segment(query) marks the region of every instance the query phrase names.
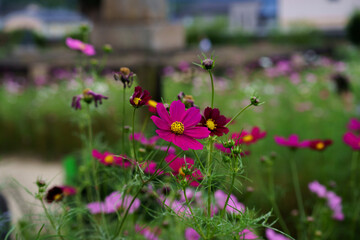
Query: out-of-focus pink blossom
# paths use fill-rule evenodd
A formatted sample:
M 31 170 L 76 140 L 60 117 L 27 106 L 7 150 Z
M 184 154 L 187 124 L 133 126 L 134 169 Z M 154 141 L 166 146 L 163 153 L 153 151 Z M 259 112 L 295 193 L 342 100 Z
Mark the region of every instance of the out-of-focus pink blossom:
M 360 136 L 356 136 L 356 135 L 350 132 L 346 132 L 348 133 L 345 133 L 343 137 L 343 141 L 348 145 L 354 150 L 356 151 L 360 150 Z
M 226 207 L 226 211 L 230 213 L 234 213 L 239 214 L 237 213 L 242 212 L 245 210 L 245 206 L 241 203 L 239 202 L 235 196 L 231 194 Z M 214 195 L 216 203 L 221 210 L 224 208 L 226 202 L 227 196 L 228 195 L 221 190 L 217 190 Z
M 134 135 L 134 139 L 139 142 L 143 145 L 150 148 L 158 149 L 162 151 L 166 151 L 168 147 L 164 146 L 158 146 L 156 145 L 157 141 L 161 138 L 158 136 L 154 136 L 150 138 L 146 138 L 143 133 L 135 133 Z M 169 154 L 175 154 L 175 150 L 176 151 L 174 147 L 170 146 L 169 150 L 168 151 Z M 131 140 L 133 140 L 133 137 L 131 133 L 129 136 L 130 141 Z
M 358 119 L 354 118 L 353 118 L 351 119 L 350 119 L 348 124 L 347 127 L 349 131 L 356 131 L 356 132 L 360 130 L 360 121 Z
M 317 181 L 310 182 L 308 186 L 310 191 L 314 193 L 320 198 L 325 198 L 326 196 L 327 191 L 326 187 L 322 185 Z
M 276 233 L 274 230 L 270 229 L 266 229 L 266 236 L 268 239 L 269 240 L 288 240 L 290 239 L 286 237 L 281 234 Z
M 299 141 L 299 137 L 295 134 L 291 134 L 288 139 L 284 138 L 285 137 L 275 136 L 274 138 L 275 142 L 279 145 L 285 146 L 289 147 L 293 149 L 302 148 L 308 147 L 310 142 L 309 140 L 302 141 Z
M 247 240 L 254 239 L 258 239 L 259 237 L 250 230 L 248 229 L 244 229 L 243 231 L 239 232 L 240 238 L 240 240 Z
M 94 48 L 92 45 L 84 43 L 82 41 L 68 37 L 67 39 L 66 37 L 66 45 L 70 48 L 74 50 L 78 50 L 82 52 L 86 55 L 91 56 L 95 55 L 95 53 L 96 53 Z
M 145 239 L 150 240 L 158 240 L 159 231 L 153 231 L 148 227 L 144 227 L 144 228 L 137 224 L 135 226 L 135 231 L 139 233 L 145 237 Z
M 198 240 L 200 239 L 200 235 L 192 228 L 186 228 L 185 233 L 185 239 L 188 240 Z

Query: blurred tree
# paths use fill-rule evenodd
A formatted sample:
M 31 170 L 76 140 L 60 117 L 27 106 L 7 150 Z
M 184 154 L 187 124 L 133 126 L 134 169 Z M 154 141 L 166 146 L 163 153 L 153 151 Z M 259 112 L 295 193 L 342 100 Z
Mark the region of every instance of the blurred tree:
M 350 18 L 346 27 L 347 36 L 352 43 L 358 46 L 360 46 L 360 11 L 356 11 Z

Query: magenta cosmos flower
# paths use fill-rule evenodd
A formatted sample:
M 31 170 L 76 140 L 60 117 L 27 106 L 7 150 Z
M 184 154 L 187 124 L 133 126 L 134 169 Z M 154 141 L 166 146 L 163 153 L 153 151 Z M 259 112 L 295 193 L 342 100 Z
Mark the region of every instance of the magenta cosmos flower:
M 72 99 L 72 104 L 71 106 L 76 110 L 81 109 L 81 102 L 82 100 L 88 104 L 92 103 L 94 101 L 96 107 L 99 105 L 97 104 L 102 104 L 102 99 L 107 99 L 109 98 L 101 94 L 97 94 L 88 88 L 84 90 L 83 89 L 83 94 L 74 96 Z
M 153 231 L 151 228 L 147 227 L 141 227 L 140 225 L 136 224 L 135 227 L 135 231 L 140 234 L 144 236 L 145 239 L 150 240 L 156 240 L 160 239 L 157 237 L 160 235 L 161 229 L 157 228 L 156 227 Z
M 211 137 L 212 136 L 216 135 L 217 136 L 222 136 L 223 134 L 227 134 L 230 130 L 225 126 L 228 122 L 225 116 L 221 115 L 219 110 L 220 109 L 207 107 L 204 111 L 204 114 L 201 120 L 201 124 L 206 127 L 207 127 L 210 132 Z
M 296 134 L 291 134 L 288 139 L 284 138 L 285 137 L 276 136 L 274 137 L 275 141 L 278 145 L 286 146 L 292 148 L 292 149 L 303 148 L 308 147 L 310 142 L 311 141 L 307 140 L 301 142 Z
M 168 147 L 164 146 L 158 146 L 156 145 L 157 141 L 161 138 L 158 136 L 154 136 L 150 138 L 149 139 L 144 136 L 144 134 L 140 133 L 134 133 L 134 139 L 139 142 L 146 147 L 152 149 L 157 149 L 162 151 L 166 151 Z M 168 153 L 176 154 L 175 153 L 175 149 L 174 147 L 170 147 L 168 151 Z M 129 137 L 130 140 L 133 140 L 132 134 L 130 134 Z
M 259 127 L 256 126 L 252 128 L 251 132 L 248 132 L 244 130 L 240 133 L 236 133 L 232 134 L 232 139 L 234 139 L 236 141 L 236 145 L 244 144 L 249 145 L 258 141 L 266 136 L 266 132 L 261 132 Z
M 185 233 L 185 239 L 188 240 L 199 240 L 201 236 L 199 235 L 195 229 L 191 228 L 186 228 Z
M 259 239 L 259 237 L 250 230 L 248 229 L 244 229 L 243 231 L 239 232 L 240 238 L 240 240 L 246 240 L 255 239 Z
M 314 149 L 312 150 L 322 151 L 326 149 L 326 148 L 332 144 L 332 140 L 328 139 L 324 140 L 317 139 L 315 140 L 311 140 L 309 143 L 309 148 Z
M 129 167 L 133 165 L 131 160 L 125 155 L 116 155 L 108 152 L 102 153 L 101 154 L 98 150 L 94 149 L 92 152 L 92 156 L 97 159 L 104 165 L 117 165 L 123 167 Z
M 352 148 L 356 151 L 360 150 L 360 136 L 356 136 L 356 135 L 350 132 L 347 132 L 343 137 L 343 141 Z
M 139 208 L 141 203 L 139 199 L 137 198 L 136 198 L 130 208 L 130 205 L 133 198 L 131 195 L 124 195 L 124 196 L 119 192 L 114 192 L 112 193 L 106 197 L 104 202 L 94 202 L 87 204 L 87 207 L 92 214 L 98 214 L 102 212 L 105 213 L 114 213 L 118 211 L 120 209 L 125 209 L 129 208 L 129 213 L 133 213 L 134 212 Z
M 147 90 L 143 90 L 140 86 L 136 86 L 138 87 L 135 87 L 133 95 L 130 98 L 130 102 L 133 107 L 138 108 L 146 104 L 151 98 L 150 94 Z
M 186 178 L 189 183 L 190 186 L 194 186 L 195 187 L 199 186 L 199 182 L 203 177 L 199 169 L 195 168 L 194 165 L 194 160 L 190 158 L 187 157 L 183 158 L 178 158 L 173 154 L 169 154 L 165 159 L 166 162 L 169 163 L 169 167 L 171 168 L 173 174 L 176 176 L 180 175 Z M 189 174 L 187 173 L 187 169 L 192 173 Z
M 78 50 L 82 52 L 86 55 L 91 56 L 95 55 L 95 53 L 96 53 L 94 48 L 92 45 L 84 43 L 82 41 L 68 37 L 67 39 L 66 37 L 66 44 L 69 48 L 74 50 Z
M 194 139 L 201 139 L 209 137 L 210 131 L 205 127 L 201 126 L 197 126 L 201 119 L 201 115 L 199 109 L 192 107 L 185 111 L 185 105 L 181 101 L 177 100 L 172 102 L 170 106 L 170 116 L 163 104 L 159 103 L 157 105 L 157 112 L 160 117 L 152 116 L 151 118 L 156 126 L 159 128 L 156 132 L 160 137 L 166 141 L 171 142 L 183 150 L 187 150 L 191 149 L 195 150 L 199 150 L 203 149 L 203 145 Z
M 356 132 L 360 130 L 360 121 L 358 119 L 354 118 L 350 119 L 348 124 L 347 126 L 348 130 L 352 131 L 356 131 Z

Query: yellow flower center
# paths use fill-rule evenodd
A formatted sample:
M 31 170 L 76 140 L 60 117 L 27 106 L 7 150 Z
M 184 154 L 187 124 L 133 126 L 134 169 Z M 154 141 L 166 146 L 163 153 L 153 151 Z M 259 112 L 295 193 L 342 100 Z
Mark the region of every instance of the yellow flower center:
M 62 194 L 56 194 L 54 197 L 54 201 L 58 201 L 61 200 L 62 196 Z
M 318 142 L 315 147 L 317 148 L 315 149 L 321 150 L 325 148 L 325 144 L 322 142 Z
M 148 103 L 149 106 L 155 108 L 156 108 L 156 107 L 158 103 L 157 102 L 153 100 L 149 100 Z
M 182 168 L 183 167 L 179 168 L 179 174 L 183 176 L 185 176 L 185 174 L 182 169 Z
M 208 129 L 212 130 L 216 129 L 217 124 L 215 124 L 214 120 L 210 119 L 209 118 L 206 122 L 206 127 L 207 125 Z
M 244 136 L 243 139 L 244 142 L 249 142 L 253 140 L 255 138 L 250 134 L 248 134 Z
M 184 130 L 184 125 L 180 122 L 176 121 L 172 123 L 171 126 L 171 132 L 175 133 L 175 134 L 179 135 L 183 134 Z
M 140 104 L 138 103 L 143 99 L 139 98 L 134 98 L 134 100 L 133 100 L 135 104 L 136 105 Z
M 121 67 L 120 70 L 120 72 L 127 76 L 128 75 L 130 74 L 130 69 L 126 67 Z
M 104 163 L 112 164 L 114 161 L 114 157 L 111 155 L 107 155 L 104 160 L 106 162 Z

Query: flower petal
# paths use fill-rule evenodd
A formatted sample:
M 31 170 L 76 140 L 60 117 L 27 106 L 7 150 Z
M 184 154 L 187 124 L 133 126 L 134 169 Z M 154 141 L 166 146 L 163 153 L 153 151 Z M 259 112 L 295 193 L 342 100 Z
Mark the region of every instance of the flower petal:
M 187 127 L 190 127 L 196 125 L 201 121 L 201 117 L 200 110 L 194 107 L 192 107 L 187 110 L 186 111 L 184 115 L 183 113 L 183 117 L 181 121 L 184 125 L 185 129 Z
M 166 130 L 170 131 L 170 127 L 168 123 L 164 120 L 156 116 L 151 116 L 151 119 L 154 123 L 159 129 Z
M 201 139 L 206 138 L 209 136 L 210 132 L 207 127 L 196 126 L 191 128 L 186 128 L 184 131 L 184 135 L 186 135 L 193 138 L 197 139 Z
M 185 105 L 179 100 L 172 102 L 170 108 L 170 116 L 172 121 L 182 121 L 183 116 L 185 112 Z M 200 122 L 200 119 L 199 120 Z
M 160 136 L 159 137 L 166 141 L 171 142 L 173 142 L 173 137 L 174 139 L 175 134 L 172 133 L 172 132 L 159 129 L 155 131 L 157 132 L 156 133 Z
M 190 137 L 185 135 L 174 135 L 173 143 L 177 146 L 181 148 L 181 149 L 185 151 L 190 149 L 197 150 L 201 150 L 203 149 L 203 145 L 201 143 Z
M 157 113 L 161 119 L 163 119 L 165 121 L 170 125 L 171 125 L 173 121 L 171 120 L 168 112 L 162 103 L 158 103 L 156 107 Z

